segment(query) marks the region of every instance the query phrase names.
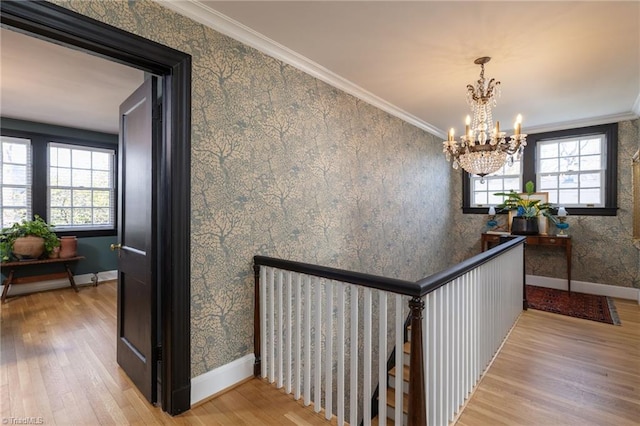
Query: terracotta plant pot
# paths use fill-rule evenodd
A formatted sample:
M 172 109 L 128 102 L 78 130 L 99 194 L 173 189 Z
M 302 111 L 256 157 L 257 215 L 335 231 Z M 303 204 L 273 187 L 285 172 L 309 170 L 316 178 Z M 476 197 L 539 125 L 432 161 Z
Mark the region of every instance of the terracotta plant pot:
M 74 236 L 64 236 L 60 238 L 60 249 L 59 258 L 68 258 L 75 257 L 77 253 L 77 238 Z
M 24 237 L 19 237 L 14 241 L 12 250 L 14 255 L 20 260 L 25 259 L 37 259 L 43 254 L 44 250 L 44 240 L 42 237 L 30 236 L 26 236 Z
M 54 247 L 49 255 L 49 258 L 54 259 L 55 259 L 59 258 L 60 254 L 60 247 L 58 246 L 59 247 Z

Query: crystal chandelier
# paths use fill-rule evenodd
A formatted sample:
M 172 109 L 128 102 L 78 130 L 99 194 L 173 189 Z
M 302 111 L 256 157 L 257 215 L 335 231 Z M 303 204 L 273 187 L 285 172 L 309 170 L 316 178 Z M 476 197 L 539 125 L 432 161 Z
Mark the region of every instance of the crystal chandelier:
M 482 57 L 475 60 L 474 63 L 481 66 L 480 78 L 475 86 L 467 84 L 467 102 L 471 108 L 473 115 L 473 121 L 469 115 L 466 119 L 465 135 L 461 136 L 459 142 L 454 139 L 454 128 L 450 130 L 447 141 L 443 141 L 443 151 L 448 162 L 453 158 L 453 168 L 462 167 L 466 172 L 482 177 L 481 182 L 485 182 L 483 177 L 498 170 L 507 162 L 513 165 L 514 157 L 519 160 L 526 144 L 526 134 L 521 133 L 521 115 L 518 116 L 514 125 L 514 133 L 507 141 L 505 132 L 501 132 L 499 122 L 494 127 L 491 108 L 496 106 L 496 96 L 499 96 L 499 88 L 500 82 L 492 78 L 487 84 L 484 75 L 484 64 L 490 61 L 491 57 Z

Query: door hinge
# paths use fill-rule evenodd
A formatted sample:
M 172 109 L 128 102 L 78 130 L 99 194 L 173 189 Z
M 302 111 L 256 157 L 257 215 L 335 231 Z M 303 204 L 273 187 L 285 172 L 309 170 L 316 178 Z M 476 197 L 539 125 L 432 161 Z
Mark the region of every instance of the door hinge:
M 162 361 L 162 347 L 163 346 L 159 345 L 154 348 L 155 353 L 154 357 L 156 361 Z

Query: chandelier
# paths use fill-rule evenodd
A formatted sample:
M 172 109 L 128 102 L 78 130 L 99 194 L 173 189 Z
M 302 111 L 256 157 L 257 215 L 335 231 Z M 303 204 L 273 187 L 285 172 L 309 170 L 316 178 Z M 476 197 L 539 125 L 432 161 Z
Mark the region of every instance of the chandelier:
M 455 140 L 453 127 L 449 132 L 447 141 L 443 141 L 443 151 L 448 162 L 453 159 L 452 167 L 457 170 L 460 166 L 469 173 L 480 176 L 483 184 L 485 176 L 498 170 L 507 162 L 511 165 L 515 159 L 519 160 L 526 144 L 526 134 L 521 133 L 522 116 L 518 114 L 514 127 L 514 133 L 507 141 L 506 133 L 500 131 L 499 121 L 493 126 L 492 109 L 496 104 L 496 98 L 499 94 L 500 82 L 492 79 L 487 83 L 484 76 L 484 64 L 490 61 L 491 57 L 480 57 L 473 62 L 481 67 L 480 77 L 475 86 L 467 84 L 467 102 L 471 108 L 473 116 L 473 121 L 469 115 L 466 118 L 465 134 L 461 136 L 459 142 Z

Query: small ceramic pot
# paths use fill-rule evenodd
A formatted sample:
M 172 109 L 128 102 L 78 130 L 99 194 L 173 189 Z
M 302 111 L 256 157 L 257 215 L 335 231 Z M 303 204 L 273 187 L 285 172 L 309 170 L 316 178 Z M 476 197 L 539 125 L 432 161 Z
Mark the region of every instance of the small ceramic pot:
M 74 236 L 64 236 L 59 239 L 61 243 L 59 257 L 62 258 L 68 258 L 75 257 L 77 253 L 77 238 Z

